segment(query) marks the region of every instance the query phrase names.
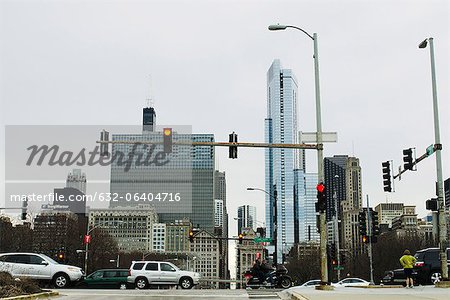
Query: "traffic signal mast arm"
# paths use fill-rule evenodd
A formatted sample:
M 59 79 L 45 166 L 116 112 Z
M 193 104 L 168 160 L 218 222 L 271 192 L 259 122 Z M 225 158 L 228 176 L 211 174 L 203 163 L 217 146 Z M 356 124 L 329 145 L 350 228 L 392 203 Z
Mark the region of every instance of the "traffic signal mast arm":
M 414 161 L 412 162 L 412 166 L 416 165 L 421 161 L 423 160 L 429 156 L 437 150 L 442 150 L 442 144 L 434 144 L 434 145 L 431 149 L 432 149 L 432 151 L 428 150 L 431 148 L 430 147 L 427 148 L 426 153 L 422 155 Z M 398 173 L 398 174 L 393 176 L 393 179 L 397 179 L 395 178 L 402 176 L 400 175 L 404 173 L 409 170 L 405 168 Z
M 203 142 L 181 141 L 173 141 L 172 143 L 173 145 L 198 146 L 221 146 L 228 147 L 232 146 L 241 147 L 271 148 L 282 148 L 305 149 L 323 149 L 323 144 L 284 144 L 262 143 L 256 143 L 238 142 L 234 143 L 226 142 Z M 97 141 L 97 143 L 104 144 L 162 144 L 162 142 L 150 141 Z

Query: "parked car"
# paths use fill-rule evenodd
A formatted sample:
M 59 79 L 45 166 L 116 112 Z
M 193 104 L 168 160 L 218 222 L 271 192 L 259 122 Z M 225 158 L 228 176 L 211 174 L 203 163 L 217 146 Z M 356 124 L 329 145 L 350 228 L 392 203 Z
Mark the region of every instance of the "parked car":
M 317 285 L 320 285 L 321 281 L 322 280 L 310 280 L 300 285 L 299 287 L 313 287 Z
M 130 284 L 134 284 L 139 289 L 143 289 L 147 288 L 151 285 L 178 285 L 184 289 L 190 289 L 199 283 L 200 275 L 199 273 L 181 270 L 176 266 L 170 262 L 152 261 L 133 261 L 129 271 L 129 275 L 126 280 Z
M 4 253 L 0 255 L 0 271 L 4 271 L 7 272 L 16 278 L 25 277 L 37 280 L 50 281 L 58 288 L 64 288 L 75 282 L 79 281 L 84 275 L 81 268 L 74 266 L 60 264 L 51 258 L 43 254 L 29 253 Z
M 394 269 L 396 270 L 386 271 L 381 283 L 387 285 L 392 285 L 397 284 L 406 285 L 406 277 L 403 269 Z M 417 275 L 417 273 L 414 269 L 412 275 L 415 284 L 417 283 L 416 279 Z
M 441 265 L 439 255 L 439 248 L 428 248 L 421 250 L 417 251 L 415 255 L 416 261 L 414 269 L 417 273 L 417 281 L 421 284 L 435 284 L 441 280 Z M 450 252 L 450 248 L 447 248 L 447 259 L 450 259 Z M 450 267 L 450 260 L 447 261 L 447 263 Z
M 358 278 L 346 278 L 336 283 L 332 283 L 333 286 L 338 287 L 347 287 L 364 286 L 368 286 L 370 283 L 362 279 Z
M 84 278 L 84 281 L 80 282 L 80 286 L 84 287 L 101 288 L 113 288 L 126 289 L 132 285 L 127 283 L 127 278 L 129 274 L 129 269 L 102 269 L 94 272 Z

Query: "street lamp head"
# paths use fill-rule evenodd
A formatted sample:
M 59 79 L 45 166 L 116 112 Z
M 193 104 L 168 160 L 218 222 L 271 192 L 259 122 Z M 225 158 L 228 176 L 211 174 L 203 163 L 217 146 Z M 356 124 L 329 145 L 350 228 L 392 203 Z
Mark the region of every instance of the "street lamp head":
M 272 31 L 281 30 L 285 30 L 287 27 L 287 25 L 283 25 L 277 24 L 276 25 L 272 25 L 268 26 L 268 29 Z
M 249 187 L 246 189 L 250 191 L 255 190 L 255 188 Z
M 426 39 L 420 43 L 418 47 L 422 49 L 427 47 L 428 39 L 429 38 Z

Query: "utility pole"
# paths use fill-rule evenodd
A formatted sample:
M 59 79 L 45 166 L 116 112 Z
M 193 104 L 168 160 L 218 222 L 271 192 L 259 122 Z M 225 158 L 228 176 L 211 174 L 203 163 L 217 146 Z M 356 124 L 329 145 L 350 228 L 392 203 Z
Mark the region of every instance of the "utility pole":
M 373 272 L 373 264 L 372 245 L 372 228 L 371 213 L 369 203 L 369 197 L 370 196 L 366 195 L 367 199 L 367 230 L 369 243 L 368 244 L 368 252 L 370 267 L 370 285 L 374 285 Z

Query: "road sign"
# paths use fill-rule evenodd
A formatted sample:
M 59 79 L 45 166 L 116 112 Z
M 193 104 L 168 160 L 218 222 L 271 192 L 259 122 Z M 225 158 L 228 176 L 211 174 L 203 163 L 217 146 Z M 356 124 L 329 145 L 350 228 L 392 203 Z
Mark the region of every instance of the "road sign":
M 427 146 L 426 152 L 427 156 L 429 156 L 434 153 L 435 149 L 434 148 L 434 143 L 432 146 L 431 144 L 428 148 Z
M 336 270 L 344 270 L 344 267 L 342 266 L 334 266 L 333 269 Z
M 272 239 L 270 238 L 264 238 L 256 237 L 255 239 L 254 237 L 254 242 L 258 243 L 267 242 L 272 242 Z
M 317 143 L 317 133 L 315 132 L 301 132 L 300 130 L 299 135 L 299 140 L 303 143 Z M 333 142 L 337 142 L 337 133 L 335 132 L 322 132 L 322 142 L 328 142 L 326 143 Z

